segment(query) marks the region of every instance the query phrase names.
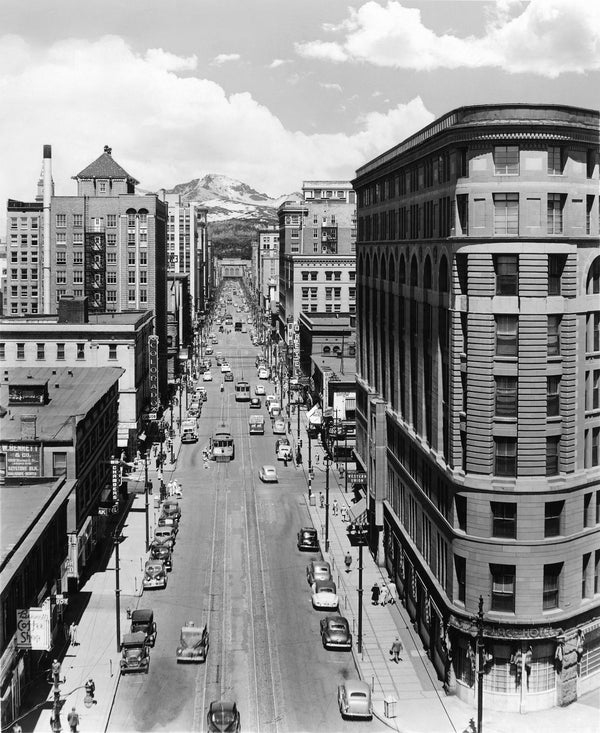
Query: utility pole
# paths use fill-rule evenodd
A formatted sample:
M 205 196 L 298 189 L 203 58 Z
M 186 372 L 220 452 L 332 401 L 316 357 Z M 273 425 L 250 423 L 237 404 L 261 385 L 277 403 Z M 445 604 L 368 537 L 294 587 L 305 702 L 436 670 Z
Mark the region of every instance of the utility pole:
M 149 548 L 149 493 L 150 485 L 149 487 L 148 468 L 148 449 L 144 456 L 145 480 L 145 529 L 146 549 L 146 553 Z
M 115 597 L 116 619 L 116 636 L 117 652 L 119 652 L 121 647 L 120 640 L 120 580 L 119 576 L 120 568 L 119 550 L 120 536 L 120 532 L 115 530 L 113 537 L 115 552 Z
M 363 589 L 362 582 L 363 578 L 362 574 L 363 568 L 363 548 L 368 542 L 368 527 L 363 524 L 356 524 L 352 523 L 347 530 L 347 535 L 352 546 L 359 546 L 358 568 L 359 572 L 358 587 L 358 624 L 357 647 L 358 653 L 362 654 L 362 607 Z
M 325 455 L 326 469 L 326 503 L 325 510 L 326 508 L 325 525 L 325 551 L 328 552 L 329 550 L 329 474 L 330 460 L 328 450 Z
M 53 694 L 53 699 L 52 716 L 50 721 L 52 733 L 59 733 L 62 729 L 60 719 L 61 702 L 60 695 L 60 686 L 64 680 L 61 681 L 60 677 L 61 669 L 61 664 L 55 659 L 52 664 L 51 670 L 52 672 Z
M 477 733 L 483 733 L 483 700 L 484 666 L 484 652 L 483 629 L 484 624 L 483 601 L 483 595 L 479 596 L 479 606 L 477 618 L 477 640 L 478 662 L 478 679 L 477 702 Z

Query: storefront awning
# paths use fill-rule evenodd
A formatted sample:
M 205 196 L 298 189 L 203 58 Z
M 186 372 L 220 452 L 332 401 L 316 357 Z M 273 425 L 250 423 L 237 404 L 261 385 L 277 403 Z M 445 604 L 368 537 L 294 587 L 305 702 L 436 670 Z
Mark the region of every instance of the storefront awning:
M 361 498 L 356 504 L 349 504 L 349 512 L 352 522 L 366 523 L 366 519 L 367 503 L 365 498 Z

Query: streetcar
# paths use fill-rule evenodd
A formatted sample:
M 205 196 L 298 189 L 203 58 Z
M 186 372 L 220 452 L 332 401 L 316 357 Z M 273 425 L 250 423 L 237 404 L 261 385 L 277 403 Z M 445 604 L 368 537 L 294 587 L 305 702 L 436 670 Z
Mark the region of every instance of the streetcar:
M 236 383 L 235 388 L 235 400 L 238 402 L 246 402 L 250 400 L 250 385 L 246 380 L 241 380 Z
M 215 430 L 210 442 L 210 454 L 213 460 L 220 462 L 227 462 L 233 460 L 235 456 L 235 449 L 233 437 L 228 427 L 224 423 Z

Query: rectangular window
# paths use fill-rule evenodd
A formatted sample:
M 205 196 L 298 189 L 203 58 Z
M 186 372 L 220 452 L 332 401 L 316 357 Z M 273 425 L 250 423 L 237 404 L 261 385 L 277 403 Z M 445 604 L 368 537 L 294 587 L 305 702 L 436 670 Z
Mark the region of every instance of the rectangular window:
M 553 563 L 555 564 L 544 565 L 543 588 L 543 611 L 559 608 L 559 601 L 560 579 L 563 563 Z
M 135 302 L 136 298 L 136 290 L 134 289 L 128 289 L 128 302 Z
M 107 303 L 116 303 L 117 301 L 117 295 L 116 291 L 108 290 L 107 289 L 106 296 Z
M 309 272 L 307 271 L 302 271 L 301 276 L 303 281 L 308 281 L 309 279 Z
M 519 146 L 495 146 L 493 154 L 495 173 L 497 175 L 519 175 Z
M 325 274 L 325 279 L 329 281 L 333 280 L 332 279 L 332 275 L 333 275 L 332 271 L 328 270 Z
M 66 227 L 66 214 L 56 214 L 56 227 L 58 227 L 62 228 Z
M 116 264 L 117 262 L 117 253 L 115 252 L 107 252 L 106 256 L 106 260 L 107 264 Z
M 458 555 L 454 555 L 455 567 L 457 586 L 457 595 L 456 600 L 464 604 L 466 597 L 466 558 L 462 557 Z
M 57 245 L 66 245 L 66 233 L 64 232 L 57 232 L 56 235 L 56 241 Z
M 503 612 L 514 612 L 515 608 L 515 571 L 516 569 L 514 565 L 504 565 L 490 564 L 491 584 L 491 610 Z
M 331 300 L 332 298 L 333 288 L 329 287 L 325 288 L 325 296 L 326 300 Z
M 136 274 L 135 270 L 130 270 L 132 271 L 128 271 L 128 284 L 135 284 L 136 282 Z
M 457 494 L 455 497 L 455 504 L 456 524 L 457 528 L 464 532 L 467 532 L 467 501 L 466 497 Z
M 4 342 L 3 342 L 1 343 L 0 344 L 0 360 L 5 360 L 6 356 L 6 346 Z
M 495 317 L 496 323 L 496 356 L 514 357 L 518 355 L 518 317 L 510 315 L 506 316 L 499 315 Z
M 76 265 L 83 265 L 83 252 L 75 252 L 73 255 L 73 264 Z
M 518 393 L 518 381 L 517 377 L 495 377 L 496 395 L 496 411 L 495 413 L 497 417 L 517 417 Z
M 460 230 L 457 234 L 461 234 L 466 237 L 469 233 L 468 203 L 468 194 L 459 194 L 456 198 L 456 208 Z
M 594 594 L 600 593 L 600 550 L 596 550 L 594 557 Z
M 547 169 L 548 175 L 563 175 L 563 152 L 561 146 L 549 146 L 548 151 L 548 164 Z
M 560 415 L 560 376 L 554 375 L 547 378 L 547 417 L 554 417 Z
M 307 287 L 303 287 L 301 290 L 302 294 L 302 298 L 308 298 L 309 296 L 309 288 Z
M 78 246 L 84 245 L 83 244 L 83 233 L 81 232 L 74 232 L 73 235 L 73 245 Z
M 334 291 L 334 298 L 336 299 L 340 299 L 341 297 L 341 288 L 337 287 L 333 289 Z
M 548 316 L 547 324 L 548 342 L 548 356 L 556 356 L 560 355 L 560 332 L 561 316 L 557 315 Z
M 81 284 L 84 282 L 84 278 L 83 271 L 81 270 L 74 270 L 73 273 L 73 283 L 76 284 Z
M 545 512 L 544 535 L 546 537 L 555 537 L 561 535 L 561 520 L 564 507 L 564 501 L 547 502 L 545 504 Z
M 548 295 L 554 296 L 561 294 L 561 279 L 566 260 L 565 255 L 548 255 Z
M 494 209 L 494 233 L 498 235 L 518 235 L 519 231 L 519 193 L 498 193 L 493 195 Z
M 517 446 L 516 439 L 512 438 L 505 438 L 497 437 L 495 440 L 495 467 L 494 471 L 497 476 L 516 476 L 517 462 Z
M 57 284 L 66 284 L 67 279 L 66 278 L 66 271 L 57 271 L 56 276 L 56 280 Z
M 594 495 L 592 491 L 588 493 L 584 494 L 583 509 L 583 527 L 585 528 L 590 527 L 594 525 L 592 514 L 592 499 Z
M 546 438 L 546 476 L 558 475 L 559 470 L 560 436 L 551 436 Z
M 107 246 L 116 246 L 117 241 L 117 237 L 116 233 L 108 233 L 106 236 L 106 240 Z
M 67 452 L 54 452 L 52 455 L 53 473 L 53 477 L 67 475 Z
M 547 234 L 563 234 L 563 210 L 566 197 L 564 194 L 554 193 L 549 193 L 547 200 Z
M 74 214 L 73 217 L 73 226 L 79 228 L 83 226 L 83 215 L 81 214 Z
M 56 254 L 56 264 L 59 265 L 66 265 L 66 251 L 57 251 Z
M 518 282 L 519 272 L 518 268 L 519 260 L 518 255 L 495 255 L 493 259 L 496 278 L 496 295 L 518 295 Z
M 589 575 L 591 567 L 591 552 L 583 554 L 582 563 L 582 600 L 590 596 L 591 596 L 591 588 L 588 582 Z
M 77 359 L 80 360 L 85 359 L 85 343 L 77 343 Z
M 37 343 L 37 359 L 40 360 L 44 360 L 45 358 L 45 343 Z
M 517 533 L 517 507 L 516 503 L 510 502 L 491 502 L 492 522 L 492 536 L 496 537 L 516 539 Z
M 128 252 L 128 264 L 131 265 L 135 265 L 136 263 L 136 255 L 135 251 L 131 251 L 133 252 Z

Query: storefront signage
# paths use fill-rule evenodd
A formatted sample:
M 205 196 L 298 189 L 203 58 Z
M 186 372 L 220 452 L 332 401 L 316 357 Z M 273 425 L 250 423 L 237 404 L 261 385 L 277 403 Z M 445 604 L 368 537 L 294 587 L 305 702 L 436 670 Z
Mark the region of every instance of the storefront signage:
M 357 483 L 366 484 L 367 480 L 367 475 L 365 472 L 355 471 L 348 471 L 347 474 L 349 483 Z
M 148 342 L 149 346 L 148 350 L 149 356 L 149 376 L 150 398 L 151 411 L 158 411 L 160 404 L 158 372 L 159 367 L 158 358 L 158 348 L 159 338 L 155 335 L 150 335 Z
M 111 459 L 111 471 L 112 475 L 111 479 L 112 497 L 113 505 L 117 505 L 119 501 L 119 492 L 121 481 L 120 460 L 116 459 Z
M 27 609 L 17 609 L 17 638 L 16 642 L 17 648 L 50 651 L 50 605 L 46 604 L 42 607 L 35 607 Z
M 525 640 L 555 638 L 560 635 L 561 631 L 553 628 L 540 626 L 536 627 L 510 626 L 506 626 L 494 625 L 484 621 L 484 626 L 483 630 L 484 636 L 497 639 Z M 473 635 L 477 635 L 477 625 L 475 620 L 460 619 L 454 616 L 450 616 L 449 625 L 463 632 Z
M 0 446 L 0 453 L 6 454 L 6 474 L 7 478 L 22 478 L 29 477 L 29 478 L 41 476 L 41 449 L 39 445 L 16 444 L 2 443 Z

